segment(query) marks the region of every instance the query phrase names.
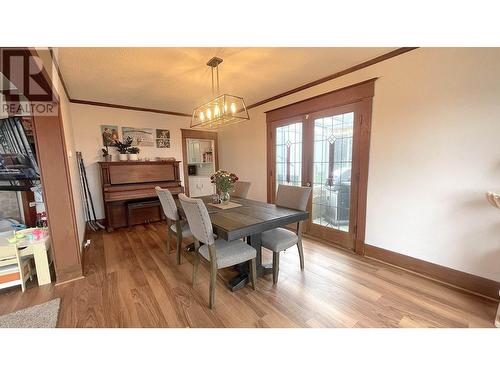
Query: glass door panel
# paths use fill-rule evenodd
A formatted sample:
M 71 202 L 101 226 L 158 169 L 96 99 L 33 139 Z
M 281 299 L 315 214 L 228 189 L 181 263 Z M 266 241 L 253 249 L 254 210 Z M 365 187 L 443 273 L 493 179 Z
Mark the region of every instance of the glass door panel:
M 354 112 L 350 112 L 342 114 L 314 119 L 314 142 L 312 210 L 312 223 L 322 226 L 348 232 L 349 228 L 349 221 L 352 163 Z
M 310 139 L 310 144 L 307 148 L 310 155 L 306 168 L 308 174 L 306 178 L 313 188 L 311 200 L 311 215 L 307 231 L 311 235 L 337 244 L 345 248 L 354 249 L 355 243 L 357 199 L 357 172 L 359 168 L 356 158 L 357 142 L 359 130 L 359 122 L 358 107 L 355 103 L 310 114 L 307 124 L 307 139 Z
M 275 148 L 275 193 L 279 184 L 282 184 L 298 186 L 302 186 L 302 164 L 303 126 L 302 122 L 294 122 L 296 123 L 287 124 L 282 126 L 276 127 Z

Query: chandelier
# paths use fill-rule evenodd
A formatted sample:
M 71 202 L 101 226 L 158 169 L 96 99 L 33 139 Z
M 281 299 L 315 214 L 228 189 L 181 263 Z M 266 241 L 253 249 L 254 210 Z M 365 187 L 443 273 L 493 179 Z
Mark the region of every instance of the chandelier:
M 220 58 L 214 57 L 206 63 L 211 67 L 212 85 L 212 99 L 208 102 L 197 107 L 193 111 L 190 128 L 203 128 L 214 129 L 244 121 L 249 119 L 248 112 L 244 101 L 242 97 L 226 94 L 220 94 L 219 89 L 219 71 L 218 66 L 224 61 Z

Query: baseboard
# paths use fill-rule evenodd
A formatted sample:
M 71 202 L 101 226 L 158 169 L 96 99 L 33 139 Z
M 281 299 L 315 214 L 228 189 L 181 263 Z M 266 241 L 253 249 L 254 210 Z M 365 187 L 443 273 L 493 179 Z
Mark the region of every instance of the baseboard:
M 500 282 L 488 279 L 446 267 L 422 260 L 374 246 L 365 244 L 364 248 L 366 257 L 381 261 L 419 274 L 437 281 L 487 297 L 499 301 Z
M 55 285 L 59 285 L 78 280 L 83 278 L 82 269 L 81 263 L 76 265 L 60 270 L 56 270 L 56 275 L 57 279 Z

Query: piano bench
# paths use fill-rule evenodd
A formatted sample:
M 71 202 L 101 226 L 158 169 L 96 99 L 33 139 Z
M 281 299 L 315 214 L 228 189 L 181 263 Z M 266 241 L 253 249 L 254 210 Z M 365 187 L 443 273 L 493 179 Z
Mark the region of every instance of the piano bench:
M 127 218 L 127 224 L 129 228 L 133 225 L 142 224 L 146 224 L 157 221 L 160 221 L 164 219 L 163 211 L 159 200 L 152 201 L 150 200 L 148 201 L 130 202 L 126 204 Z

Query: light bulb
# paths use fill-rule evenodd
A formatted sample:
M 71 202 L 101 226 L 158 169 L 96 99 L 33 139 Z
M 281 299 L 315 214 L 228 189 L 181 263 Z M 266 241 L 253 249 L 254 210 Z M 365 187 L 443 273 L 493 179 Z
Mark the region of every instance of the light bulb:
M 207 109 L 207 118 L 210 119 L 211 119 L 211 110 L 209 109 Z
M 219 111 L 220 113 L 219 107 L 217 104 L 214 109 L 214 116 L 217 117 L 219 116 Z
M 235 103 L 231 103 L 230 108 L 232 113 L 234 114 L 236 111 L 236 107 Z
M 227 113 L 227 104 L 224 104 L 224 113 Z
M 201 111 L 199 117 L 201 121 L 204 121 L 205 117 L 204 113 L 202 112 Z

